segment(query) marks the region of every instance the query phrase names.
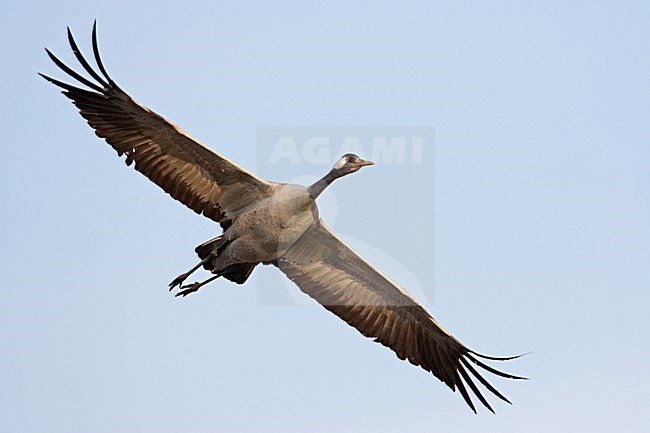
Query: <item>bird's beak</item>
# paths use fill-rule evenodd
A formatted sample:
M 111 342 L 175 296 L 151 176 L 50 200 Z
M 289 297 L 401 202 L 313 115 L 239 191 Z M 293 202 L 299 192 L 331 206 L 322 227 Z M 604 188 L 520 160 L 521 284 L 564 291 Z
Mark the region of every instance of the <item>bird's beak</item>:
M 360 166 L 367 166 L 374 165 L 374 162 L 370 160 L 360 160 L 357 164 Z

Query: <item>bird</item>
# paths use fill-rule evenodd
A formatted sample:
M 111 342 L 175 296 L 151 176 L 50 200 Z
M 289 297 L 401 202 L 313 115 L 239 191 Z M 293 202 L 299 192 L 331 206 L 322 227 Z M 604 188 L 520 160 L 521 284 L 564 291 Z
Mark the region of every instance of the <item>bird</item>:
M 68 26 L 67 31 L 69 45 L 78 62 L 91 78 L 86 78 L 65 64 L 46 48 L 47 55 L 62 71 L 77 81 L 75 86 L 39 73 L 46 80 L 62 89 L 62 93 L 70 99 L 98 137 L 103 138 L 123 159 L 176 200 L 219 225 L 222 233 L 195 248 L 200 261 L 191 269 L 175 278 L 169 285 L 169 291 L 178 289 L 176 296 L 185 297 L 219 277 L 243 285 L 259 264 L 275 266 L 309 296 L 365 336 L 393 350 L 398 357 L 431 373 L 453 391 L 457 390 L 472 411 L 478 413 L 470 393 L 490 411 L 494 410 L 477 385 L 476 380 L 494 396 L 511 404 L 483 375 L 484 371 L 503 378 L 521 380 L 526 378 L 503 372 L 489 365 L 484 361 L 508 361 L 522 356 L 499 357 L 483 355 L 467 347 L 441 326 L 409 292 L 388 278 L 337 237 L 320 218 L 316 201 L 320 194 L 335 181 L 374 164 L 352 153 L 343 155 L 327 174 L 309 186 L 267 181 L 251 173 L 202 144 L 172 122 L 137 102 L 111 79 L 101 59 L 97 39 L 97 24 L 95 20 L 92 30 L 92 50 L 97 69 L 93 68 L 82 54 Z M 206 281 L 184 284 L 185 280 L 201 267 L 212 273 Z

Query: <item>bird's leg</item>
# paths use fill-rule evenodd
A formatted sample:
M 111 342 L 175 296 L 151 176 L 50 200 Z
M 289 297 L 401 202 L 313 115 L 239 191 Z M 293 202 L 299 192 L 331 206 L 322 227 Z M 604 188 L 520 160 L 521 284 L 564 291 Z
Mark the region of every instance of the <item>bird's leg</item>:
M 177 286 L 181 287 L 182 284 L 186 278 L 198 269 L 203 265 L 210 260 L 215 257 L 215 253 L 210 253 L 208 256 L 187 272 L 180 275 L 173 280 L 169 285 L 169 291 L 173 290 Z
M 221 276 L 221 274 L 217 274 L 212 277 L 202 282 L 195 282 L 195 283 L 179 287 L 184 290 L 179 291 L 175 296 L 177 297 L 181 296 L 184 297 L 191 293 L 198 291 L 201 287 L 213 281 Z

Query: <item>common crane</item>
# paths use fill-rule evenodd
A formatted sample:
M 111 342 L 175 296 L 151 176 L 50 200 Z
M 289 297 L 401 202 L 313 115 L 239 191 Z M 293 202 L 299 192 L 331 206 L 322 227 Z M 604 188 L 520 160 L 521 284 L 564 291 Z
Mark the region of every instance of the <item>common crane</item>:
M 98 136 L 105 139 L 131 165 L 170 195 L 194 211 L 220 224 L 223 234 L 195 248 L 200 260 L 195 267 L 170 282 L 170 290 L 178 288 L 177 296 L 186 296 L 214 279 L 221 277 L 242 285 L 258 264 L 272 264 L 285 274 L 304 292 L 365 336 L 393 350 L 399 358 L 430 372 L 454 391 L 458 390 L 471 409 L 477 412 L 466 386 L 487 409 L 494 411 L 475 383 L 474 378 L 501 400 L 511 403 L 477 371 L 476 366 L 503 378 L 525 379 L 499 371 L 480 360 L 505 361 L 519 357 L 493 357 L 480 354 L 468 348 L 447 331 L 404 289 L 386 277 L 339 239 L 319 217 L 316 199 L 333 181 L 374 163 L 353 154 L 345 154 L 325 176 L 310 186 L 269 182 L 254 175 L 209 149 L 171 122 L 136 102 L 110 78 L 100 58 L 95 22 L 92 33 L 92 49 L 99 73 L 84 59 L 68 27 L 68 40 L 74 55 L 93 81 L 72 70 L 46 49 L 48 55 L 57 66 L 87 88 L 80 88 L 41 74 L 46 80 L 63 89 L 63 94 L 71 100 Z M 184 285 L 185 278 L 202 266 L 212 272 L 213 276 L 204 282 Z

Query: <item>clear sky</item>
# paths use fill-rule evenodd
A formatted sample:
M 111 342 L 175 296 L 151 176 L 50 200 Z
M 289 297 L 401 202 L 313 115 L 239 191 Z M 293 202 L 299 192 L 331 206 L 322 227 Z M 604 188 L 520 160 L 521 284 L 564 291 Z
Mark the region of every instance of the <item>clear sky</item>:
M 645 432 L 649 424 L 650 289 L 650 8 L 647 2 L 398 2 L 324 2 L 328 6 L 291 2 L 13 2 L 6 2 L 0 15 L 2 66 L 0 117 L 2 125 L 0 304 L 0 432 L 380 432 Z M 167 293 L 167 283 L 196 262 L 193 247 L 217 234 L 217 226 L 183 207 L 125 164 L 93 133 L 62 94 L 35 74 L 39 71 L 64 78 L 42 50 L 45 45 L 73 64 L 64 29 L 70 24 L 83 51 L 89 53 L 91 24 L 96 17 L 105 65 L 116 81 L 139 101 L 172 120 L 206 144 L 249 169 L 275 180 L 308 182 L 327 171 L 338 155 L 341 136 L 389 136 L 388 125 L 408 136 L 420 126 L 428 133 L 420 160 L 382 157 L 378 164 L 336 183 L 323 201 L 324 215 L 331 227 L 425 302 L 436 319 L 468 346 L 487 354 L 534 353 L 500 367 L 532 378 L 526 383 L 491 380 L 515 405 L 493 401 L 497 414 L 470 412 L 462 400 L 431 375 L 397 359 L 392 352 L 368 340 L 324 309 L 311 305 L 272 268 L 259 269 L 244 287 L 219 281 L 182 301 Z M 274 131 L 295 138 L 316 124 L 313 135 L 329 137 L 332 150 L 322 158 L 277 159 Z

